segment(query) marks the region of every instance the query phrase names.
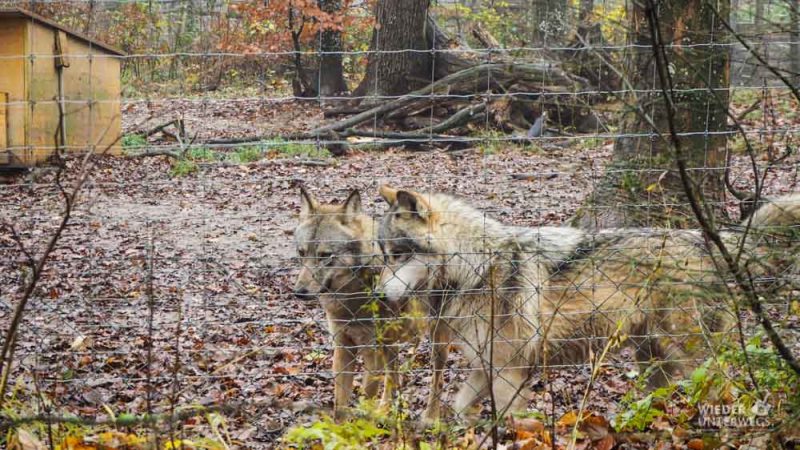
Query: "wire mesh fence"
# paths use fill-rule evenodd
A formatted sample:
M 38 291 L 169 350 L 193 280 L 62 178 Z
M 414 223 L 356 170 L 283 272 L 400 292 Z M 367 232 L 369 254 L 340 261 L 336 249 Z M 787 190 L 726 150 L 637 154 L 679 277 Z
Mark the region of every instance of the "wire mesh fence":
M 796 2 L 439 1 L 120 1 L 0 2 L 0 170 L 4 176 L 0 244 L 0 308 L 4 337 L 1 423 L 6 446 L 17 448 L 192 448 L 361 447 L 522 448 L 646 448 L 713 436 L 730 445 L 797 442 L 797 301 L 798 158 L 796 154 L 800 30 Z

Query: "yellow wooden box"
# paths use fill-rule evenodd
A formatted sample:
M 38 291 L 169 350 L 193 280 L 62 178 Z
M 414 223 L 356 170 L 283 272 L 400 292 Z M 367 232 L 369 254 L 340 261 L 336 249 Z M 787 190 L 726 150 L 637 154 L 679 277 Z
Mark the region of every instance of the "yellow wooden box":
M 0 167 L 30 166 L 45 162 L 60 148 L 68 152 L 105 151 L 111 154 L 118 154 L 121 148 L 118 142 L 121 131 L 121 90 L 120 69 L 123 52 L 23 9 L 0 9 Z M 61 118 L 60 105 L 63 109 L 63 133 L 60 126 Z

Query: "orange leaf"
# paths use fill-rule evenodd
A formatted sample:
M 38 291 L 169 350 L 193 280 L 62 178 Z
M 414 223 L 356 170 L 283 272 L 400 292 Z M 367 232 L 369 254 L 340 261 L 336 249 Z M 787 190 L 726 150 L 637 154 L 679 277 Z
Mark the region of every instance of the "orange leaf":
M 572 427 L 577 423 L 578 419 L 577 413 L 574 411 L 569 411 L 562 416 L 557 422 L 556 425 L 560 427 Z
M 285 366 L 275 366 L 273 370 L 276 374 L 287 375 L 295 375 L 299 373 L 300 371 L 299 367 Z
M 529 431 L 521 430 L 517 430 L 516 433 L 515 440 L 519 441 L 522 440 L 535 439 L 538 435 L 534 433 Z
M 704 444 L 703 440 L 698 438 L 693 438 L 695 439 L 692 439 L 687 443 L 687 447 L 692 450 L 703 450 L 704 448 Z
M 541 442 L 534 438 L 529 438 L 531 439 L 519 440 L 514 443 L 512 448 L 516 450 L 538 450 L 546 448 Z
M 518 433 L 523 432 L 531 433 L 536 435 L 540 434 L 544 431 L 545 427 L 543 423 L 537 419 L 531 418 L 518 418 L 520 419 L 509 418 L 509 426 L 517 431 Z

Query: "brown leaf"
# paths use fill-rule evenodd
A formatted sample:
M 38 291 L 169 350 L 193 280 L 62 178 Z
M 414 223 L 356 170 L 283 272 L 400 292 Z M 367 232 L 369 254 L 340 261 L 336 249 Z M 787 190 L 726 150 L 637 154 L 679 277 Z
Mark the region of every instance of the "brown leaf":
M 597 450 L 611 450 L 616 443 L 612 435 L 609 434 L 594 443 L 594 448 Z
M 582 431 L 593 441 L 604 439 L 609 436 L 609 422 L 603 417 L 598 415 L 592 414 L 587 417 L 585 416 L 579 427 L 581 431 Z
M 697 438 L 693 438 L 687 443 L 687 447 L 691 450 L 703 450 L 704 448 L 704 443 L 702 439 Z

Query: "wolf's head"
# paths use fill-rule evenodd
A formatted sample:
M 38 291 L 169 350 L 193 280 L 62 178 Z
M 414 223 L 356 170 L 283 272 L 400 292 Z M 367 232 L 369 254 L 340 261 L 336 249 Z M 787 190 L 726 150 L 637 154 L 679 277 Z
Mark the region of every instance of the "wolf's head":
M 379 243 L 383 252 L 385 265 L 382 271 L 379 291 L 385 295 L 387 300 L 395 302 L 404 300 L 410 297 L 448 289 L 467 289 L 475 285 L 481 276 L 474 268 L 481 266 L 481 259 L 485 253 L 484 244 L 481 238 L 487 228 L 496 229 L 499 224 L 456 198 L 445 194 L 430 194 L 392 188 L 385 185 L 380 188 L 380 193 L 390 206 L 381 224 L 379 235 Z
M 298 225 L 294 233 L 297 252 L 302 266 L 294 287 L 294 293 L 298 298 L 307 300 L 316 298 L 319 294 L 355 294 L 362 293 L 371 286 L 374 252 L 373 247 L 373 221 L 362 212 L 361 199 L 358 190 L 353 190 L 343 204 L 321 204 L 308 193 L 305 189 L 301 188 L 301 211 Z

